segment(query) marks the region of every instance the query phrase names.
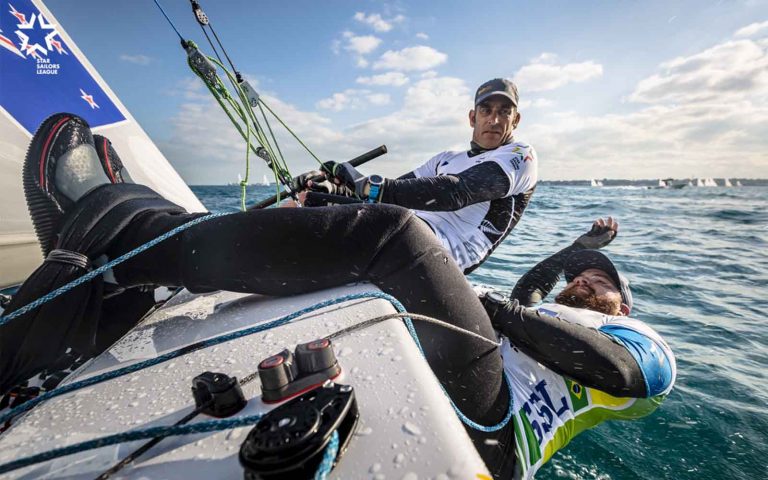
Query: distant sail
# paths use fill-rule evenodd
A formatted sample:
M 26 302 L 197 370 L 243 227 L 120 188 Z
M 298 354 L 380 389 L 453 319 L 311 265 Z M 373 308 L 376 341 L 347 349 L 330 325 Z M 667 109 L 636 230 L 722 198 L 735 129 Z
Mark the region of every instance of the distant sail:
M 592 179 L 590 183 L 590 186 L 593 187 L 601 187 L 603 186 L 603 182 L 598 180 Z
M 724 186 L 727 187 L 731 187 L 733 186 L 731 182 L 728 178 L 725 178 L 724 181 Z
M 266 174 L 263 176 L 263 180 L 262 185 L 267 186 L 271 185 Z

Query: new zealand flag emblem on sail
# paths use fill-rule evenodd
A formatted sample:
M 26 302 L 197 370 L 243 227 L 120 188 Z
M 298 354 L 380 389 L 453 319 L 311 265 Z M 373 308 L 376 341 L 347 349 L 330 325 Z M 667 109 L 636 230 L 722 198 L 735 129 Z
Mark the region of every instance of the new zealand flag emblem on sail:
M 53 23 L 29 0 L 5 0 L 0 3 L 0 107 L 31 134 L 44 119 L 56 112 L 70 112 L 85 118 L 93 128 L 125 120 L 124 116 L 95 79 L 86 69 L 71 48 L 61 37 L 59 27 Z

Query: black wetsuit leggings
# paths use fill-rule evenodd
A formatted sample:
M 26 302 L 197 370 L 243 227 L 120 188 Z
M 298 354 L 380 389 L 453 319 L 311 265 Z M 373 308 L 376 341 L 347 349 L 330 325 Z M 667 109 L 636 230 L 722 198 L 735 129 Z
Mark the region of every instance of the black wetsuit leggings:
M 411 312 L 430 316 L 474 332 L 495 341 L 495 336 L 486 312 L 462 273 L 425 223 L 406 209 L 397 206 L 355 204 L 322 208 L 285 208 L 248 211 L 210 220 L 183 232 L 116 268 L 114 273 L 119 283 L 124 286 L 150 284 L 185 287 L 193 292 L 224 290 L 271 295 L 289 295 L 314 291 L 357 281 L 369 281 L 396 298 Z M 473 420 L 482 424 L 494 424 L 504 416 L 508 403 L 506 388 L 502 381 L 502 363 L 498 350 L 477 339 L 423 322 L 414 323 L 429 364 L 457 406 Z M 119 237 L 109 256 L 113 258 L 199 215 L 152 212 L 137 217 Z

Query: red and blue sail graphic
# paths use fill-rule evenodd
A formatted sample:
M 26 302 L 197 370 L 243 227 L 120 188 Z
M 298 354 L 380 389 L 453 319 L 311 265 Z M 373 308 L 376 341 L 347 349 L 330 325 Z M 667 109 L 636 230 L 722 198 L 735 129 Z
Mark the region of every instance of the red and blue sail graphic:
M 70 112 L 85 118 L 93 128 L 125 120 L 125 117 L 61 37 L 59 26 L 53 23 L 29 0 L 0 0 L 0 106 L 30 133 L 34 133 L 40 123 L 51 114 L 58 112 Z

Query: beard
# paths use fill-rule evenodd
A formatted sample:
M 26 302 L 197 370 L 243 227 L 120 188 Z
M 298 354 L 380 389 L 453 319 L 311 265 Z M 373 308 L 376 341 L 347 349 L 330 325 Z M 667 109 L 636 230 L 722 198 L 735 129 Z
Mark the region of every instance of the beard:
M 586 290 L 580 290 L 578 286 L 567 287 L 555 297 L 555 302 L 562 305 L 578 308 L 584 308 L 608 315 L 618 315 L 621 310 L 621 299 L 613 295 L 603 295 L 599 296 L 595 295 L 594 291 L 588 287 L 581 287 Z

